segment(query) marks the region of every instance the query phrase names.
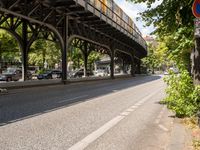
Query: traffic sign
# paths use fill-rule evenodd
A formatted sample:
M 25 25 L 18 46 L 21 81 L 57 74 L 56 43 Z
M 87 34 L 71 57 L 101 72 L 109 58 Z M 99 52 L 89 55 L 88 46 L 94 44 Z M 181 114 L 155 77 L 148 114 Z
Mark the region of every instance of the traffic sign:
M 192 9 L 193 14 L 196 18 L 200 18 L 200 0 L 195 0 L 193 4 Z

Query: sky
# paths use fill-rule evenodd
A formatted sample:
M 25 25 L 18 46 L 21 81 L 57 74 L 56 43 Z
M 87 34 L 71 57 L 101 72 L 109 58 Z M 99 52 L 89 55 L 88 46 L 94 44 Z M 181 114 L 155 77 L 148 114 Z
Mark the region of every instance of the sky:
M 138 13 L 145 11 L 147 8 L 147 7 L 145 3 L 136 4 L 129 2 L 128 2 L 125 0 L 114 0 L 123 10 L 128 16 L 132 18 L 137 26 L 141 32 L 142 32 L 143 36 L 149 35 L 151 32 L 155 30 L 156 29 L 152 26 L 148 27 L 144 27 L 145 23 L 140 19 L 139 21 L 136 21 L 136 18 L 140 16 L 139 15 Z M 157 1 L 151 6 L 154 7 L 155 7 L 160 4 L 162 0 L 158 1 Z

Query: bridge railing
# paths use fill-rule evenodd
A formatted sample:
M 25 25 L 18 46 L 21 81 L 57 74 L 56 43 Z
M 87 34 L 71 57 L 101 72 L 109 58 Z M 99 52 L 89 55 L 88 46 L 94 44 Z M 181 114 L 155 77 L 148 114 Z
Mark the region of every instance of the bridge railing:
M 113 0 L 84 0 L 92 6 L 99 10 L 101 13 L 105 15 L 113 21 L 124 29 L 125 29 L 128 34 L 130 37 L 134 37 L 134 41 L 135 40 L 146 49 L 147 49 L 147 45 L 145 40 L 143 38 L 140 31 L 139 30 L 130 17 L 125 13 L 122 10 L 118 5 L 113 2 Z

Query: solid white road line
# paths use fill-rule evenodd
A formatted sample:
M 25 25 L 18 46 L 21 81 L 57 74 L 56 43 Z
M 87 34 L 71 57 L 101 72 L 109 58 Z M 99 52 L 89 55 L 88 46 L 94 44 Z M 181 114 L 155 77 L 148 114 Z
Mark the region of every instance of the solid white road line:
M 90 134 L 80 141 L 78 142 L 68 149 L 69 150 L 84 150 L 87 146 L 93 142 L 105 133 L 110 129 L 116 125 L 123 119 L 128 116 L 131 112 L 130 110 L 132 109 L 136 109 L 140 106 L 137 105 L 140 104 L 141 106 L 141 102 L 143 103 L 149 99 L 153 96 L 157 94 L 161 89 L 159 89 L 145 97 L 140 101 L 138 102 L 134 105 L 129 108 L 116 117 L 111 120 L 95 131 Z

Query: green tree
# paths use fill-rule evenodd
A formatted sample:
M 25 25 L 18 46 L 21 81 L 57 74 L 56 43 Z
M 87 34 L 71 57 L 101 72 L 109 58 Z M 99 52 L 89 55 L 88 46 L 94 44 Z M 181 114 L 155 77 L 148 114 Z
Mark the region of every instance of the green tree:
M 94 67 L 94 62 L 100 60 L 100 58 L 102 55 L 102 54 L 95 51 L 92 51 L 88 57 L 88 63 L 91 71 Z
M 3 30 L 0 30 L 0 62 L 3 61 L 14 61 L 21 62 L 21 53 L 17 42 L 13 37 L 12 35 L 7 32 Z
M 192 6 L 193 0 L 184 0 L 180 1 L 176 0 L 163 0 L 160 5 L 156 6 L 157 7 L 152 7 L 152 4 L 156 1 L 154 0 L 129 0 L 138 3 L 144 2 L 147 4 L 148 8 L 147 10 L 141 13 L 141 18 L 145 21 L 147 26 L 151 25 L 153 24 L 156 28 L 157 29 L 151 33 L 156 34 L 161 41 L 165 41 L 167 46 L 170 57 L 176 62 L 176 65 L 182 68 L 188 69 L 190 57 L 190 54 L 194 46 L 193 36 L 194 34 L 194 25 L 193 21 L 194 17 L 192 14 L 191 8 Z M 198 66 L 194 68 L 200 68 L 198 63 L 193 63 Z M 196 70 L 199 74 L 200 77 L 200 69 Z M 198 77 L 194 79 L 196 80 L 200 80 Z
M 148 6 L 148 10 L 141 13 L 142 18 L 146 23 L 147 26 L 153 24 L 157 29 L 152 33 L 157 35 L 159 41 L 163 44 L 162 47 L 159 47 L 160 50 L 164 48 L 168 59 L 174 61 L 179 68 L 181 73 L 178 75 L 172 73 L 165 80 L 168 86 L 166 91 L 167 95 L 165 99 L 167 106 L 175 112 L 176 112 L 177 116 L 183 117 L 184 116 L 194 116 L 199 109 L 200 98 L 200 87 L 192 85 L 192 80 L 190 75 L 188 71 L 190 67 L 190 54 L 194 46 L 194 25 L 193 21 L 194 17 L 191 10 L 193 0 L 181 0 L 183 1 L 175 0 L 163 0 L 160 5 L 153 8 L 152 5 L 156 0 L 130 0 L 137 3 L 146 2 Z M 194 83 L 200 84 L 200 70 L 199 55 L 197 59 L 193 59 L 194 69 Z M 200 49 L 195 48 L 195 52 L 199 53 Z M 196 44 L 200 44 L 199 40 Z
M 157 57 L 155 53 L 156 47 L 151 44 L 148 44 L 148 56 L 144 58 L 143 57 L 143 61 L 142 59 L 144 65 L 146 65 L 146 67 L 150 69 L 151 71 L 152 69 L 152 74 L 154 74 L 155 68 L 157 66 L 158 60 L 157 62 Z
M 167 48 L 165 44 L 165 43 L 157 41 L 157 44 L 155 44 L 149 43 L 148 46 L 148 56 L 142 59 L 144 65 L 152 71 L 152 74 L 154 74 L 155 70 L 163 71 L 165 70 L 168 65 L 169 67 L 169 62 L 166 56 Z
M 82 53 L 80 49 L 78 48 L 73 47 L 71 53 L 71 61 L 73 61 L 73 69 L 79 68 L 84 65 L 84 62 Z
M 49 41 L 41 39 L 35 41 L 32 46 L 29 53 L 29 65 L 35 65 L 43 67 L 45 62 L 47 62 L 49 68 L 54 68 L 55 64 L 61 62 L 61 51 L 59 47 L 56 43 Z

